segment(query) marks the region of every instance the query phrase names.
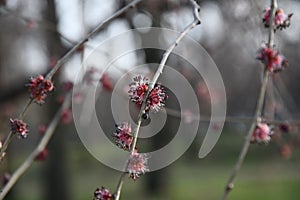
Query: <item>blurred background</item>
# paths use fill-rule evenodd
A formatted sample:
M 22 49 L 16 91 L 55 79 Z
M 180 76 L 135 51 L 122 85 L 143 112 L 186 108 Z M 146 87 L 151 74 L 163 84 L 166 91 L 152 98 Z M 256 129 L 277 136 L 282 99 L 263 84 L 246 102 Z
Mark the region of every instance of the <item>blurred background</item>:
M 200 128 L 199 133 L 191 146 L 183 156 L 165 169 L 145 174 L 136 181 L 126 179 L 121 199 L 193 199 L 220 199 L 225 185 L 242 146 L 253 115 L 262 77 L 263 66 L 255 59 L 258 50 L 267 39 L 268 32 L 262 24 L 263 11 L 269 4 L 269 0 L 230 0 L 222 1 L 204 0 L 199 2 L 201 9 L 202 24 L 190 32 L 189 36 L 201 44 L 214 60 L 223 78 L 227 99 L 227 119 L 220 139 L 211 153 L 203 159 L 198 159 L 198 152 L 208 124 L 206 120 L 198 121 Z M 0 14 L 0 138 L 4 140 L 9 130 L 9 118 L 15 118 L 20 112 L 29 96 L 28 89 L 24 86 L 33 75 L 46 74 L 64 54 L 106 18 L 130 2 L 126 0 L 46 0 L 1 0 Z M 264 112 L 265 118 L 276 121 L 272 141 L 267 145 L 252 144 L 247 158 L 237 179 L 235 188 L 229 198 L 233 200 L 241 199 L 245 200 L 256 199 L 272 200 L 281 199 L 295 200 L 300 198 L 300 149 L 300 135 L 298 129 L 300 120 L 299 91 L 300 17 L 297 12 L 300 8 L 300 0 L 279 1 L 279 6 L 289 13 L 294 13 L 290 27 L 286 30 L 276 32 L 275 46 L 289 60 L 289 67 L 281 73 L 272 75 L 272 79 L 269 83 Z M 6 199 L 22 199 L 26 200 L 51 199 L 77 200 L 92 199 L 94 190 L 98 187 L 104 186 L 112 191 L 116 188 L 120 173 L 101 164 L 85 148 L 78 137 L 74 124 L 70 122 L 59 126 L 48 147 L 49 155 L 44 162 L 35 162 L 15 186 Z M 59 105 L 63 92 L 62 83 L 69 81 L 73 82 L 77 73 L 82 66 L 82 59 L 97 48 L 103 41 L 130 29 L 147 27 L 161 27 L 181 31 L 193 20 L 192 8 L 188 0 L 145 0 L 117 18 L 86 43 L 83 54 L 80 50 L 72 56 L 55 77 L 55 91 L 47 99 L 44 106 L 34 105 L 25 118 L 29 125 L 30 135 L 26 140 L 14 139 L 0 168 L 3 180 L 21 164 L 42 137 L 39 133 L 40 125 L 49 123 Z M 108 105 L 111 95 L 111 89 L 121 74 L 142 63 L 160 63 L 163 51 L 155 49 L 141 49 L 116 62 L 115 66 L 106 72 L 106 80 L 100 93 L 102 105 L 97 106 L 98 111 L 105 120 L 107 136 L 113 132 L 115 123 Z M 205 83 L 182 58 L 172 55 L 168 63 L 188 79 L 197 95 L 202 116 L 210 117 L 210 97 Z M 171 111 L 166 124 L 157 137 L 139 141 L 144 144 L 147 148 L 141 150 L 157 149 L 168 143 L 173 137 L 180 119 L 190 124 L 189 114 L 192 109 L 186 111 L 188 118 L 182 119 Z M 124 43 L 112 44 L 86 65 L 102 73 L 106 70 L 104 64 L 123 46 L 138 46 L 136 38 L 124 38 Z M 174 111 L 179 109 L 176 96 L 171 94 L 165 107 Z M 155 70 L 151 66 L 144 65 L 144 72 L 150 74 Z M 148 33 L 146 28 L 138 36 L 143 43 L 143 35 Z M 167 35 L 158 42 L 167 42 Z M 194 50 L 185 48 L 184 53 Z

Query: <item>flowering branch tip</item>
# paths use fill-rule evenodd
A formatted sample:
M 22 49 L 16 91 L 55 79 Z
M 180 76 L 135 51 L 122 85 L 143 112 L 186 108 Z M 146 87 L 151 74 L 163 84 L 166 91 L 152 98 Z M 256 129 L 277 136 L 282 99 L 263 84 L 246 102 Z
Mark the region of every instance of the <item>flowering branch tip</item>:
M 10 125 L 12 133 L 17 135 L 17 136 L 20 140 L 21 138 L 23 139 L 27 138 L 28 134 L 27 124 L 21 120 L 17 119 L 10 119 Z
M 293 15 L 293 13 L 287 14 L 282 10 L 284 9 L 279 8 L 275 11 L 274 24 L 274 31 L 278 30 L 282 30 L 288 28 L 290 25 L 291 18 Z M 271 11 L 270 7 L 269 7 L 264 10 L 264 15 L 263 20 L 262 18 L 265 27 L 268 28 L 270 27 L 270 21 L 271 15 L 270 11 Z
M 129 159 L 128 168 L 129 177 L 135 180 L 140 177 L 140 175 L 144 174 L 149 171 L 147 164 L 147 161 L 148 159 L 146 154 L 134 152 L 134 153 L 131 154 Z
M 34 100 L 35 102 L 39 104 L 43 104 L 45 99 L 46 99 L 48 93 L 54 89 L 53 82 L 49 79 L 45 79 L 44 76 L 40 75 L 36 76 L 38 77 L 32 78 L 31 77 L 30 83 L 26 84 L 29 88 L 30 94 L 31 92 L 30 98 Z
M 136 77 L 134 77 L 133 81 L 130 85 L 129 96 L 131 101 L 136 103 L 137 105 L 141 106 L 146 96 L 149 91 L 149 79 L 146 77 L 140 75 Z M 148 113 L 150 110 L 156 112 L 160 110 L 165 104 L 165 100 L 166 100 L 168 96 L 166 94 L 164 89 L 159 82 L 154 87 L 150 92 L 146 101 L 145 113 Z

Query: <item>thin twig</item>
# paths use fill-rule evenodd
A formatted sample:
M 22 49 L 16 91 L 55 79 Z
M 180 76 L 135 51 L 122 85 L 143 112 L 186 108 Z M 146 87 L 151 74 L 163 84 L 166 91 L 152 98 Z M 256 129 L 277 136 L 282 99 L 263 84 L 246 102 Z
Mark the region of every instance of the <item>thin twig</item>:
M 59 31 L 57 29 L 55 24 L 51 21 L 44 19 L 43 20 L 30 18 L 19 13 L 13 10 L 6 7 L 3 7 L 3 11 L 4 10 L 9 14 L 25 22 L 31 22 L 31 21 L 37 24 L 38 24 L 39 27 L 44 29 L 48 31 L 54 32 L 54 33 L 58 34 L 59 37 L 64 40 L 71 45 L 75 46 L 77 43 L 77 41 L 75 41 L 69 38 Z M 85 44 L 86 46 L 90 48 L 95 49 L 95 47 L 90 44 Z M 84 30 L 84 35 L 87 36 L 87 30 L 86 25 L 84 25 L 85 29 Z
M 233 188 L 233 184 L 236 177 L 240 169 L 247 154 L 250 144 L 253 132 L 255 128 L 257 123 L 260 122 L 261 113 L 263 106 L 267 85 L 269 77 L 269 74 L 267 70 L 265 70 L 263 82 L 261 87 L 256 109 L 255 113 L 255 117 L 248 132 L 246 139 L 241 151 L 237 162 L 234 167 L 231 175 L 228 181 L 223 194 L 222 200 L 226 200 L 229 193 Z
M 257 123 L 261 121 L 261 115 L 265 98 L 266 91 L 269 78 L 269 70 L 265 69 L 262 83 L 258 100 L 254 117 L 255 117 L 252 123 L 250 128 L 239 156 L 237 162 L 234 167 L 230 177 L 227 183 L 223 193 L 222 200 L 226 200 L 228 196 L 228 195 L 232 190 L 234 186 L 234 181 L 240 169 L 247 154 L 250 144 L 253 132 L 255 128 Z M 269 36 L 268 44 L 269 48 L 273 48 L 274 42 L 274 21 L 275 13 L 277 8 L 277 4 L 276 0 L 271 0 L 271 15 L 270 19 Z
M 160 76 L 171 53 L 183 38 L 195 27 L 201 23 L 199 16 L 200 8 L 200 7 L 196 2 L 191 0 L 192 3 L 194 8 L 194 21 L 184 29 L 169 48 L 165 52 L 158 68 L 152 79 L 151 83 L 149 85 L 148 91 L 144 98 L 138 117 L 138 119 L 137 126 L 133 135 L 133 142 L 131 148 L 131 156 L 135 151 L 135 149 L 140 128 L 142 121 L 142 116 L 145 111 L 147 100 L 159 77 Z M 124 171 L 121 175 L 119 180 L 115 194 L 115 200 L 119 200 L 124 180 L 128 166 L 129 162 L 129 160 L 127 160 L 126 166 Z
M 111 16 L 106 19 L 101 23 L 93 30 L 83 39 L 79 42 L 70 50 L 62 57 L 52 69 L 46 77 L 49 79 L 53 78 L 52 77 L 59 69 L 75 52 L 86 42 L 90 39 L 97 33 L 100 31 L 107 25 L 112 21 L 121 15 L 129 9 L 134 7 L 143 0 L 134 0 L 127 5 L 116 12 Z
M 0 194 L 0 200 L 2 200 L 15 184 L 18 180 L 26 171 L 31 165 L 34 161 L 36 157 L 42 150 L 46 148 L 46 147 L 53 135 L 55 130 L 58 125 L 61 118 L 61 113 L 64 109 L 69 107 L 71 102 L 71 93 L 67 94 L 67 95 L 63 104 L 56 114 L 52 120 L 45 133 L 45 134 L 40 142 L 36 148 L 20 166 L 13 174 L 8 182 L 3 189 Z M 25 113 L 28 109 L 31 104 L 32 100 L 27 104 L 27 105 L 22 113 L 20 114 L 20 118 L 24 118 L 23 117 Z M 84 51 L 82 51 L 82 60 L 84 57 Z
M 39 153 L 46 148 L 46 147 L 53 135 L 56 128 L 60 121 L 61 117 L 61 111 L 66 108 L 70 107 L 71 98 L 71 94 L 69 93 L 66 97 L 64 102 L 60 109 L 57 112 L 48 127 L 45 133 L 45 134 L 37 146 L 27 158 L 12 175 L 9 180 L 7 184 L 4 187 L 0 194 L 0 200 L 2 200 L 7 194 L 19 179 L 26 171 L 32 164 Z
M 5 153 L 9 145 L 12 140 L 14 135 L 12 131 L 10 131 L 5 141 L 4 142 L 0 152 L 0 162 L 2 161 L 5 155 Z M 30 107 L 32 105 L 33 99 L 29 99 L 27 103 L 20 114 L 19 115 L 18 119 L 23 120 L 23 119 Z
M 142 1 L 143 0 L 133 0 L 133 1 L 129 3 L 129 4 L 122 8 L 106 19 L 101 23 L 93 30 L 83 39 L 72 47 L 65 55 L 58 60 L 56 64 L 49 72 L 46 76 L 46 80 L 47 79 L 51 80 L 55 74 L 70 57 L 80 48 L 81 48 L 84 43 L 90 39 L 112 21 L 118 17 L 131 8 L 136 6 L 136 5 Z M 0 162 L 2 161 L 6 151 L 13 137 L 13 133 L 11 131 L 6 138 L 0 152 Z M 33 102 L 32 98 L 26 105 L 23 110 L 23 111 L 20 115 L 19 119 L 23 119 L 26 113 Z

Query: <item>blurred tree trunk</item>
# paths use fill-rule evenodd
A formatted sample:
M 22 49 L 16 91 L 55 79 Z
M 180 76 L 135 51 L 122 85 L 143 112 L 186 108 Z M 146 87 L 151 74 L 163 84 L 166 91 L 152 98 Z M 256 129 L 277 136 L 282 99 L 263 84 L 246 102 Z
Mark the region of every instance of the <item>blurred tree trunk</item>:
M 54 135 L 48 146 L 49 156 L 45 170 L 46 197 L 45 199 L 52 200 L 57 199 L 61 199 L 66 200 L 70 199 L 69 184 L 69 180 L 67 171 L 66 150 L 66 141 L 64 131 L 61 126 L 56 129 L 56 130 Z M 50 60 L 60 57 L 64 50 L 63 46 L 61 44 L 59 36 L 57 32 L 53 31 L 47 33 L 47 38 Z M 48 20 L 54 25 L 55 31 L 57 27 L 57 21 L 55 4 L 55 0 L 47 0 L 48 6 Z M 47 102 L 49 103 L 49 108 L 48 112 L 49 120 L 59 108 L 55 100 L 59 91 L 57 87 L 57 90 Z

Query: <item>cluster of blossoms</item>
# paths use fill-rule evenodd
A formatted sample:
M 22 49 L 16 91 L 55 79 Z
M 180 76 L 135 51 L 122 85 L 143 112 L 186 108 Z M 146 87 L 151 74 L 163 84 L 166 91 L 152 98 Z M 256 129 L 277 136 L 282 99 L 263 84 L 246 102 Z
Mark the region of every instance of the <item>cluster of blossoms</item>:
M 131 101 L 136 103 L 136 104 L 141 106 L 149 90 L 149 79 L 140 75 L 136 77 L 135 77 L 130 85 L 129 96 Z M 164 105 L 167 98 L 167 96 L 163 88 L 159 83 L 155 85 L 155 86 L 150 92 L 150 93 L 146 101 L 146 105 L 145 112 L 154 111 L 156 112 L 160 110 Z
M 114 197 L 110 192 L 109 190 L 103 187 L 100 188 L 102 189 L 97 188 L 94 193 L 94 200 L 113 200 L 114 198 Z
M 115 143 L 121 148 L 125 150 L 130 151 L 132 142 L 133 141 L 133 137 L 131 133 L 131 125 L 126 122 L 121 123 L 123 124 L 116 125 L 117 130 L 116 131 L 116 132 L 112 134 L 116 139 Z
M 264 123 L 258 123 L 252 135 L 252 142 L 264 143 L 268 143 L 271 139 L 271 135 L 273 134 L 273 130 L 268 124 Z
M 271 72 L 277 72 L 281 71 L 287 67 L 288 63 L 284 56 L 277 51 L 272 48 L 274 47 L 269 47 L 265 44 L 259 49 L 257 59 L 262 61 L 262 62 L 266 67 L 267 70 Z M 290 20 L 293 14 L 285 14 L 285 13 L 282 9 L 278 8 L 275 13 L 274 24 L 275 27 L 274 32 L 278 29 L 282 30 L 283 29 L 287 28 L 290 24 Z M 267 7 L 264 11 L 263 22 L 265 26 L 266 27 L 270 27 L 271 9 Z
M 293 14 L 287 14 L 282 10 L 284 9 L 278 8 L 275 13 L 274 23 L 275 25 L 275 30 L 278 29 L 280 29 L 281 30 L 286 28 L 289 27 L 291 18 Z M 270 25 L 271 12 L 270 14 L 270 12 L 271 10 L 269 7 L 265 9 L 264 12 L 263 22 L 266 28 L 267 26 L 267 29 Z
M 147 164 L 148 158 L 145 153 L 138 153 L 136 147 L 132 145 L 134 138 L 132 131 L 131 126 L 128 122 L 124 122 L 116 125 L 116 132 L 111 135 L 116 139 L 115 144 L 126 151 L 131 151 L 127 166 L 127 172 L 132 179 L 135 180 L 145 173 L 149 171 Z M 132 80 L 134 81 L 130 84 L 130 88 L 128 92 L 130 100 L 141 106 L 146 99 L 146 103 L 143 117 L 144 119 L 146 114 L 148 116 L 149 111 L 153 111 L 157 112 L 163 107 L 167 96 L 163 88 L 160 84 L 156 84 L 154 88 L 149 92 L 149 79 L 145 77 L 139 75 Z M 94 193 L 94 200 L 110 200 L 115 198 L 109 191 L 109 190 L 102 187 L 100 190 L 98 187 Z M 105 82 L 107 78 L 104 73 L 101 80 L 103 83 L 104 88 L 105 86 Z
M 37 103 L 39 104 L 43 104 L 45 99 L 46 98 L 48 93 L 53 90 L 54 87 L 52 81 L 44 78 L 42 75 L 38 75 L 37 77 L 33 78 L 31 78 L 30 83 L 27 84 L 28 87 L 31 94 L 31 98 Z
M 146 154 L 142 153 L 139 153 L 135 152 L 131 154 L 129 159 L 128 168 L 127 168 L 130 178 L 133 178 L 131 179 L 136 180 L 140 175 L 144 174 L 149 170 L 147 166 L 147 161 L 148 159 Z
M 24 139 L 27 138 L 28 134 L 27 124 L 22 121 L 23 120 L 15 119 L 10 119 L 10 124 L 11 130 L 13 134 L 17 134 L 17 137 L 20 138 Z
M 136 149 L 131 155 L 129 159 L 128 168 L 127 168 L 129 175 L 129 177 L 135 180 L 141 175 L 148 171 L 147 164 L 147 158 L 145 154 L 138 153 Z M 116 139 L 115 143 L 121 148 L 127 151 L 130 151 L 132 147 L 133 137 L 132 133 L 131 132 L 131 127 L 129 123 L 125 122 L 121 123 L 123 124 L 116 125 L 117 130 L 116 131 L 113 135 Z
M 288 62 L 284 57 L 284 56 L 277 51 L 264 45 L 259 50 L 258 52 L 257 59 L 261 61 L 266 67 L 268 71 L 273 72 L 277 72 L 281 71 L 287 67 L 288 66 Z

